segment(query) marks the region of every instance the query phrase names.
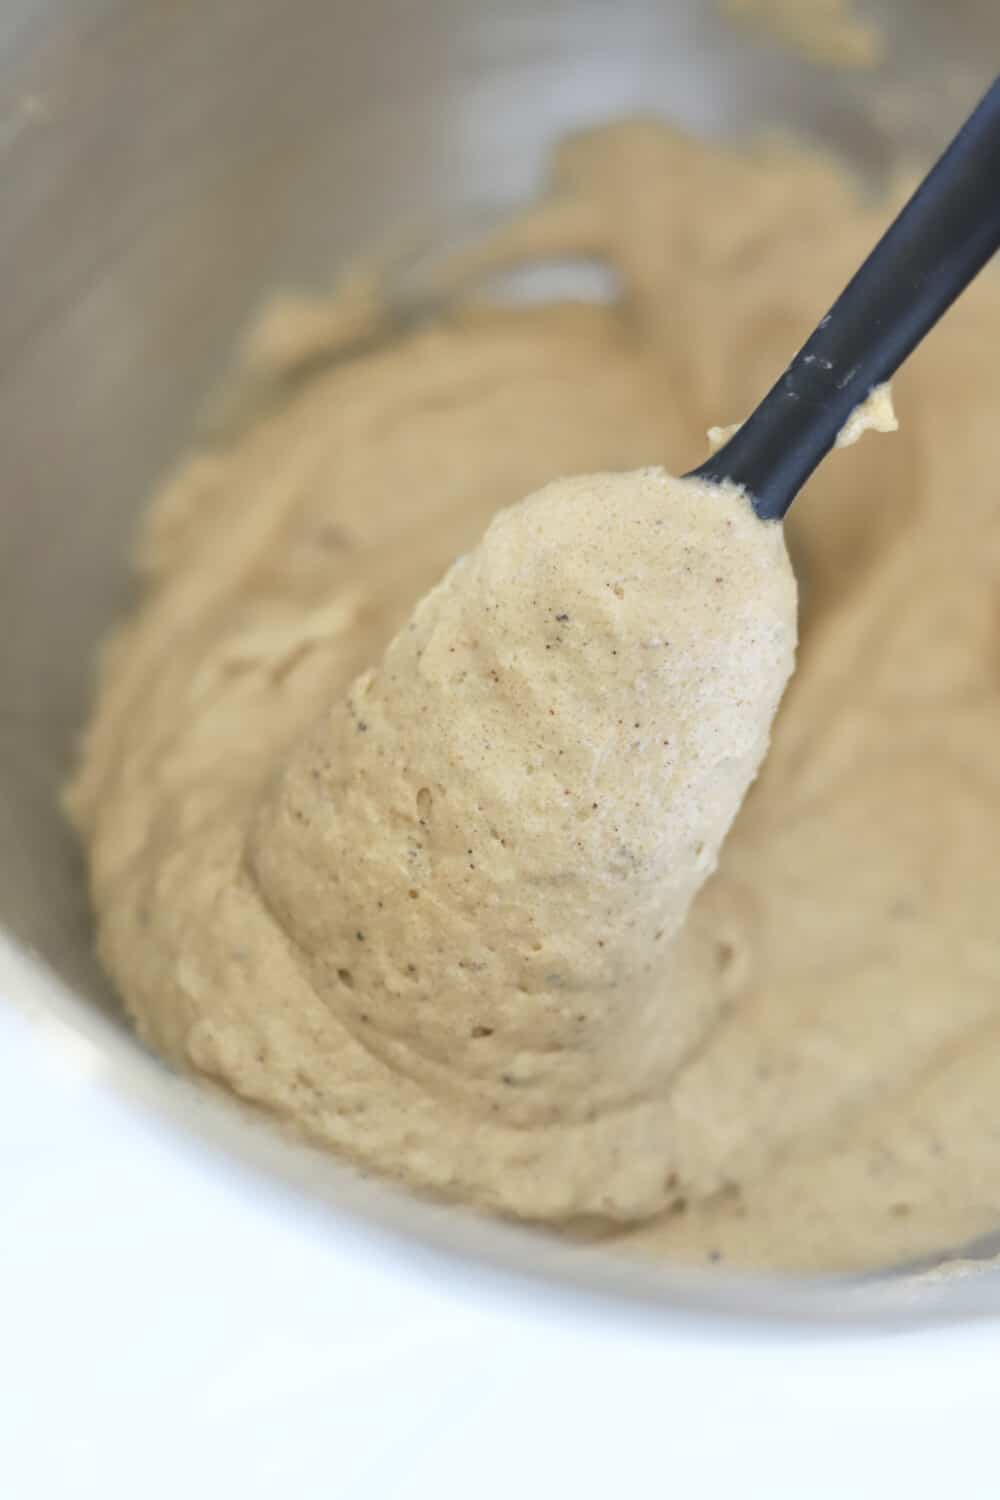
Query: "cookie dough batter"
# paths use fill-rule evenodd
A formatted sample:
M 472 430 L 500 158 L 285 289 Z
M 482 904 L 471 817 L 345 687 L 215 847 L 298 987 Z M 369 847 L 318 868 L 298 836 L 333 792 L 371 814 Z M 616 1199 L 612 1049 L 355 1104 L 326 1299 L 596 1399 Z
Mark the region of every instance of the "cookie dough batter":
M 811 0 L 804 6 L 800 0 L 723 0 L 722 9 L 729 17 L 756 27 L 815 63 L 840 68 L 873 68 L 883 59 L 886 42 L 880 29 L 873 20 L 858 15 L 853 0 Z
M 441 285 L 464 290 L 443 319 L 399 329 L 372 279 L 355 275 L 332 302 L 278 301 L 251 334 L 224 429 L 168 478 L 141 537 L 142 604 L 104 652 L 99 695 L 68 804 L 87 846 L 102 955 L 144 1037 L 160 1051 L 356 1161 L 508 1214 L 618 1239 L 630 1251 L 814 1268 L 871 1265 L 947 1249 L 1000 1225 L 1000 938 L 994 870 L 1000 816 L 999 540 L 994 488 L 1000 294 L 988 276 L 959 304 L 898 382 L 904 437 L 866 439 L 828 461 L 796 504 L 786 532 L 802 589 L 801 654 L 755 785 L 795 647 L 795 590 L 781 529 L 759 523 L 739 491 L 671 480 L 704 457 L 706 428 L 743 417 L 883 227 L 893 205 L 869 202 L 832 162 L 783 144 L 728 152 L 644 123 L 586 134 L 560 149 L 551 195 L 487 245 L 442 268 Z M 502 306 L 482 299 L 483 277 L 503 265 L 599 256 L 619 273 L 622 294 L 607 305 Z

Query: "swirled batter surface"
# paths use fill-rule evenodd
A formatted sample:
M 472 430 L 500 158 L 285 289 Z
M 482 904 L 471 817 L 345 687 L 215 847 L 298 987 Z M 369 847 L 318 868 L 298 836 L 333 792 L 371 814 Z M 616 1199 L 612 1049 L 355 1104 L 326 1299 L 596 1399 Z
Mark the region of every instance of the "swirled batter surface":
M 810 1268 L 872 1265 L 955 1246 L 1000 1224 L 1000 939 L 996 850 L 1000 827 L 1000 529 L 996 496 L 1000 294 L 988 274 L 945 320 L 897 383 L 901 433 L 834 454 L 794 507 L 786 537 L 802 593 L 795 675 L 796 590 L 781 531 L 758 522 L 740 492 L 672 480 L 704 457 L 706 428 L 743 418 L 891 216 L 827 160 L 783 144 L 730 152 L 642 123 L 593 132 L 560 149 L 548 198 L 444 276 L 471 288 L 492 265 L 597 256 L 616 270 L 621 293 L 606 305 L 493 306 L 467 295 L 436 321 L 396 328 L 374 283 L 358 275 L 331 301 L 280 300 L 255 327 L 240 365 L 237 418 L 173 472 L 152 505 L 141 539 L 142 601 L 103 655 L 99 694 L 68 803 L 88 850 L 101 953 L 145 1039 L 179 1065 L 213 1079 L 347 1157 L 437 1192 L 537 1221 L 616 1237 L 635 1251 Z

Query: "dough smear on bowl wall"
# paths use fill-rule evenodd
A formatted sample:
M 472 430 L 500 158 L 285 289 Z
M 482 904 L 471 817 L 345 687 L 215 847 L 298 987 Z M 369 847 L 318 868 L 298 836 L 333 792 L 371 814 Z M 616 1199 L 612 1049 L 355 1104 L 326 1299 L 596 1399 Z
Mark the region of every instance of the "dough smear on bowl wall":
M 272 395 L 174 470 L 152 505 L 139 545 L 144 598 L 103 654 L 96 705 L 67 802 L 87 847 L 100 952 L 144 1038 L 179 1065 L 206 1075 L 343 1154 L 414 1184 L 528 1219 L 616 1236 L 632 1252 L 816 1269 L 875 1265 L 952 1248 L 1000 1223 L 1000 1141 L 991 1122 L 1000 1074 L 1000 951 L 992 864 L 1000 819 L 997 593 L 1000 535 L 993 496 L 1000 291 L 987 272 L 897 381 L 900 438 L 866 438 L 816 475 L 785 528 L 803 596 L 797 671 L 795 585 L 780 529 L 758 522 L 739 492 L 670 480 L 703 458 L 706 429 L 742 417 L 891 216 L 828 159 L 788 144 L 724 150 L 644 122 L 575 137 L 558 152 L 551 194 L 477 254 L 476 268 L 578 254 L 605 257 L 622 279 L 616 303 L 511 307 L 467 300 L 438 322 L 351 351 L 363 315 L 355 283 L 330 303 L 280 299 L 261 318 L 236 383 L 268 373 Z

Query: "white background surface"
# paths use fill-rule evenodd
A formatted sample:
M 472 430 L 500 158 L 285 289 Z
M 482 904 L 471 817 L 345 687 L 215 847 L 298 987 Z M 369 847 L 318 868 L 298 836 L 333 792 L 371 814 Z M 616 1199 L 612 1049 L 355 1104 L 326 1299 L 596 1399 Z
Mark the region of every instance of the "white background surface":
M 506 1500 L 510 1497 L 792 1497 L 997 1496 L 996 1428 L 1000 1419 L 1000 1327 L 816 1340 L 679 1330 L 672 1336 L 556 1302 L 423 1269 L 361 1231 L 338 1232 L 255 1189 L 253 1180 L 110 1096 L 99 1079 L 48 1046 L 0 999 L 0 1494 L 7 1500 L 199 1500 L 210 1497 L 297 1500 Z

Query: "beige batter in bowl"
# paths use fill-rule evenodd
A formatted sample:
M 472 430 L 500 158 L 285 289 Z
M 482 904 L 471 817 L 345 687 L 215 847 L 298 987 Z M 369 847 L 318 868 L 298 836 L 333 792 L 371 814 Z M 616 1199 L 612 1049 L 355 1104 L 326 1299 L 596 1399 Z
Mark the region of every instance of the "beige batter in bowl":
M 210 22 L 152 6 L 116 23 L 103 6 L 60 27 L 50 6 L 10 21 L 5 147 L 14 179 L 27 185 L 5 220 L 3 249 L 18 296 L 3 313 L 7 347 L 14 351 L 1 410 L 14 484 L 5 503 L 3 703 L 0 897 L 13 940 L 8 988 L 14 1001 L 31 996 L 37 1014 L 83 1030 L 129 1086 L 307 1186 L 332 1205 L 363 1212 L 446 1247 L 664 1302 L 725 1306 L 751 1314 L 889 1313 L 898 1303 L 898 1282 L 853 1290 L 685 1277 L 668 1269 L 636 1271 L 425 1206 L 356 1180 L 342 1167 L 262 1138 L 233 1112 L 208 1103 L 150 1063 L 123 1029 L 96 1018 L 95 1004 L 114 1012 L 92 963 L 78 868 L 55 808 L 54 792 L 80 710 L 92 642 L 120 600 L 121 560 L 136 499 L 183 439 L 197 401 L 219 369 L 238 325 L 261 290 L 279 282 L 323 283 L 331 264 L 379 234 L 405 225 L 458 222 L 516 201 L 532 187 L 546 147 L 566 130 L 600 117 L 655 108 L 698 131 L 731 130 L 751 121 L 791 124 L 841 146 L 851 160 L 881 171 L 905 148 L 945 136 L 980 79 L 967 63 L 990 33 L 986 7 L 943 21 L 911 5 L 886 17 L 887 69 L 834 74 L 729 29 L 708 6 L 618 10 L 613 28 L 603 7 L 485 13 L 435 6 L 407 47 L 406 12 L 366 8 L 364 20 L 324 7 L 221 9 Z M 992 1282 L 929 1288 L 910 1308 L 989 1304 Z M 907 108 L 932 55 L 939 115 L 921 131 Z M 30 945 L 48 968 L 31 972 L 17 955 Z M 249 76 L 230 67 L 238 31 Z

